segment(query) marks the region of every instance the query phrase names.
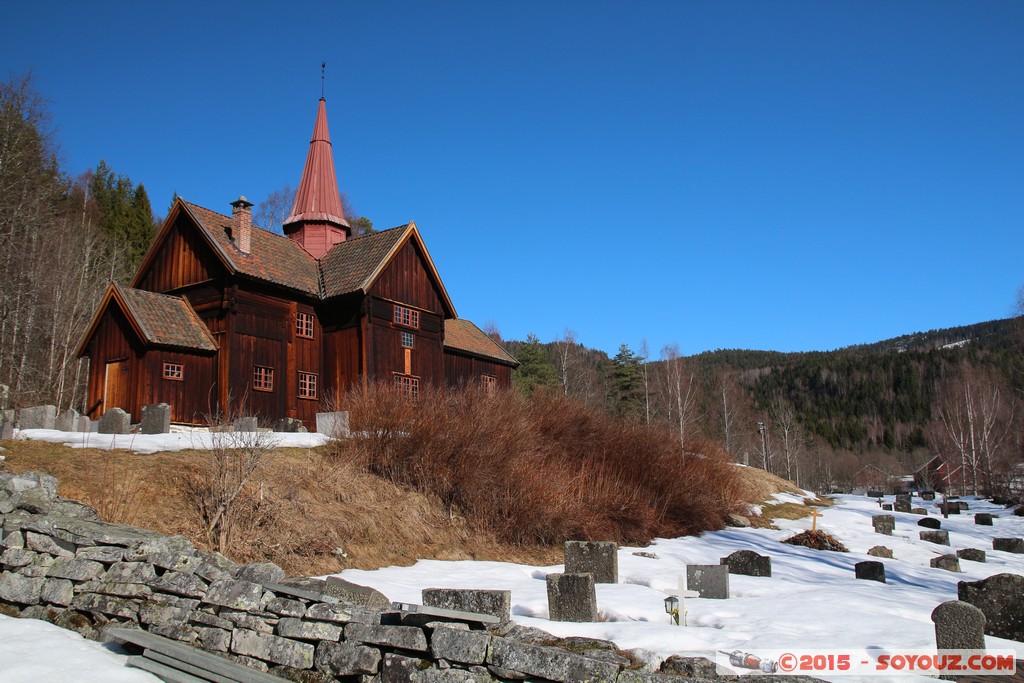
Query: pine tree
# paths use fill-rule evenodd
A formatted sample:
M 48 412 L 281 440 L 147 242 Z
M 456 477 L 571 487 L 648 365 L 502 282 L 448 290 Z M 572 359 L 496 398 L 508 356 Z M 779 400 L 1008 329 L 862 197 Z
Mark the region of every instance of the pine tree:
M 613 401 L 615 411 L 621 416 L 637 416 L 643 414 L 643 379 L 641 365 L 641 359 L 625 344 L 621 344 L 617 355 L 612 359 Z
M 116 280 L 126 280 L 134 273 L 149 247 L 156 232 L 156 227 L 147 193 L 142 185 L 135 186 L 127 176 L 116 174 L 102 159 L 97 166 L 90 184 L 93 198 L 99 208 L 99 228 L 106 238 L 109 246 L 110 278 Z
M 516 358 L 521 364 L 513 373 L 513 384 L 527 396 L 532 396 L 535 391 L 542 388 L 552 389 L 558 387 L 558 375 L 545 350 L 535 334 L 529 333 L 526 342 L 516 352 Z

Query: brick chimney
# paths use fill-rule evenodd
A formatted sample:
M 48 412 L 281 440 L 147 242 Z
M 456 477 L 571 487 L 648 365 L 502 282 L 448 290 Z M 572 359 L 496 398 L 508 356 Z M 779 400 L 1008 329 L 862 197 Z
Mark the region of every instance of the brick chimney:
M 231 203 L 232 208 L 231 221 L 231 235 L 239 251 L 246 254 L 250 253 L 252 228 L 252 216 L 251 207 L 254 205 L 243 196 L 240 196 L 239 199 Z

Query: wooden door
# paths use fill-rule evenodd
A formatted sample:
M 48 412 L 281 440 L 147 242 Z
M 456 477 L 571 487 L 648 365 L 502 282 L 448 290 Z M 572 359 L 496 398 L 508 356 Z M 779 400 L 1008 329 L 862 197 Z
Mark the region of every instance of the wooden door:
M 129 360 L 107 362 L 105 372 L 105 381 L 104 400 L 99 416 L 111 408 L 118 407 L 129 413 L 131 406 L 129 406 L 130 383 Z

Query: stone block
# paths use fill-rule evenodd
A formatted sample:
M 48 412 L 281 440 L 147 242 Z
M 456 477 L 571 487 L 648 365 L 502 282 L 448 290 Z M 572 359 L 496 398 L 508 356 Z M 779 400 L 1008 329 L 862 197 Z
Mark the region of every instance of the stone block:
M 74 596 L 74 585 L 70 580 L 64 579 L 48 579 L 43 582 L 40 594 L 40 601 L 44 603 L 54 604 L 62 606 L 67 606 L 72 603 Z
M 959 505 L 955 502 L 949 502 L 945 503 L 940 503 L 938 507 L 940 511 L 944 516 L 955 515 L 960 515 L 960 510 Z
M 31 577 L 6 571 L 0 574 L 0 600 L 23 605 L 39 605 L 41 592 L 45 580 L 40 577 Z
M 296 618 L 286 617 L 279 620 L 274 630 L 277 635 L 298 640 L 321 641 L 340 641 L 342 634 L 342 627 L 324 622 L 307 622 Z
M 373 588 L 356 584 L 335 576 L 328 576 L 322 588 L 323 595 L 335 598 L 350 604 L 372 609 L 385 610 L 390 608 L 391 602 L 384 594 Z
M 978 562 L 986 563 L 986 552 L 983 550 L 971 548 L 966 548 L 955 551 L 957 555 L 960 559 Z
M 893 511 L 893 504 L 885 503 L 886 504 L 882 504 L 882 507 L 883 511 Z
M 507 638 L 494 638 L 488 657 L 488 663 L 506 670 L 525 674 L 527 678 L 535 677 L 550 681 L 562 682 L 571 681 L 615 681 L 620 667 L 617 663 L 602 661 L 571 653 L 558 648 L 534 645 L 520 642 Z
M 244 416 L 236 419 L 233 424 L 233 431 L 238 432 L 258 432 L 258 419 L 254 416 Z
M 618 583 L 618 569 L 617 546 L 616 542 L 566 541 L 564 545 L 565 574 L 591 574 L 595 583 Z
M 285 576 L 284 570 L 274 563 L 268 562 L 261 562 L 259 563 L 251 563 L 241 567 L 236 571 L 235 578 L 239 580 L 262 584 L 269 583 L 279 583 Z
M 729 599 L 729 567 L 721 565 L 686 565 L 686 589 L 698 592 L 701 598 L 720 599 Z
M 930 529 L 919 532 L 919 537 L 921 540 L 941 545 L 949 546 L 949 542 L 948 531 L 944 530 L 936 530 Z
M 194 574 L 178 572 L 167 572 L 149 584 L 156 591 L 188 598 L 205 598 L 209 601 L 208 585 Z M 242 602 L 247 599 L 247 595 L 241 595 L 236 598 Z M 224 597 L 224 593 L 219 593 L 217 597 L 221 599 L 230 599 Z M 232 608 L 235 605 L 223 605 Z
M 1024 553 L 1024 538 L 992 538 L 993 550 L 1001 551 L 1019 554 Z
M 169 404 L 164 403 L 146 405 L 142 408 L 141 415 L 140 433 L 145 434 L 161 434 L 170 432 L 170 426 L 171 408 Z
M 36 407 L 22 408 L 19 412 L 18 425 L 20 430 L 33 429 L 54 429 L 57 411 L 56 407 L 52 405 L 45 405 Z
M 109 567 L 101 580 L 111 582 L 150 584 L 156 581 L 158 577 L 155 572 L 153 565 L 143 562 L 116 562 Z
M 233 653 L 244 656 L 249 656 L 264 661 L 300 669 L 312 668 L 314 661 L 314 645 L 307 643 L 301 643 L 277 636 L 239 629 L 233 632 L 230 649 Z
M 74 598 L 71 606 L 78 611 L 95 612 L 109 616 L 121 617 L 133 620 L 138 618 L 138 603 L 125 598 L 89 593 L 79 593 Z
M 77 546 L 73 543 L 59 538 L 55 538 L 45 534 L 38 533 L 28 530 L 25 534 L 25 541 L 28 548 L 35 551 L 49 554 L 58 557 L 75 557 L 77 553 Z
M 895 519 L 893 515 L 874 515 L 872 518 L 872 522 L 875 533 L 887 535 L 892 535 L 892 532 L 895 526 Z
M 986 513 L 975 513 L 974 518 L 975 524 L 978 525 L 993 526 L 993 515 Z
M 325 641 L 318 644 L 315 651 L 315 666 L 316 670 L 336 676 L 372 675 L 377 673 L 381 660 L 381 653 L 376 649 L 347 642 L 338 643 Z
M 1001 573 L 979 581 L 969 582 L 962 581 L 958 583 L 958 600 L 970 603 L 981 610 L 986 617 L 985 628 L 986 634 L 1011 640 L 1024 642 L 1024 576 L 1006 573 Z
M 761 577 L 772 577 L 771 556 L 764 556 L 749 550 L 739 550 L 720 560 L 720 564 L 727 565 L 731 574 Z
M 985 632 L 986 616 L 980 609 L 969 603 L 955 600 L 942 603 L 932 611 L 931 616 L 935 629 L 937 650 L 985 650 Z
M 227 653 L 230 647 L 231 633 L 232 632 L 216 628 L 200 627 L 195 627 L 198 639 L 203 649 L 209 652 L 214 652 Z
M 598 615 L 595 584 L 592 575 L 584 573 L 555 573 L 546 575 L 549 619 L 553 621 L 582 622 L 597 622 Z
M 961 512 L 969 510 L 969 504 L 964 501 L 956 501 L 955 504 Z
M 920 496 L 923 500 L 930 501 L 934 501 L 935 497 L 935 493 L 930 491 L 920 492 Z
M 431 637 L 431 652 L 435 658 L 467 664 L 481 664 L 485 661 L 488 647 L 491 641 L 491 635 L 477 631 L 460 630 L 455 628 L 439 627 L 434 630 Z
M 7 568 L 14 569 L 26 566 L 32 564 L 38 556 L 38 552 L 24 548 L 7 548 L 0 556 L 0 564 Z
M 98 429 L 98 423 L 94 423 L 88 416 L 80 416 L 76 422 L 74 431 L 81 433 L 87 433 L 99 430 Z
M 316 422 L 317 432 L 336 439 L 345 438 L 350 437 L 349 414 L 347 411 L 339 411 L 335 412 L 318 412 L 316 415 Z
M 186 623 L 188 618 L 188 614 L 186 610 L 176 606 L 146 601 L 140 606 L 139 613 L 140 622 L 148 625 L 169 627 L 180 626 Z
M 75 410 L 70 408 L 58 414 L 55 420 L 54 427 L 57 431 L 72 432 L 76 431 L 77 424 L 80 414 Z
M 62 578 L 80 582 L 95 579 L 104 574 L 106 569 L 104 565 L 95 561 L 72 558 L 58 558 L 48 570 L 47 576 L 51 578 Z
M 938 568 L 953 572 L 960 572 L 959 557 L 955 554 L 946 554 L 930 559 L 930 566 L 934 568 Z
M 926 509 L 924 508 L 912 508 L 910 512 L 913 514 L 920 515 L 926 515 L 928 514 Z
M 894 510 L 897 512 L 909 513 L 911 510 L 911 498 L 909 494 L 898 494 L 895 499 L 894 504 Z
M 876 561 L 862 561 L 855 564 L 855 577 L 859 579 L 877 581 L 882 583 L 886 583 L 885 566 L 882 562 Z
M 380 614 L 357 606 L 326 603 L 316 603 L 309 606 L 306 610 L 304 618 L 314 620 L 345 624 L 352 623 L 379 623 Z
M 927 517 L 918 521 L 918 526 L 931 529 L 941 529 L 941 522 L 939 519 L 932 517 Z
M 272 431 L 288 433 L 307 432 L 301 420 L 285 417 L 287 418 L 281 418 L 273 422 Z
M 353 623 L 345 627 L 345 641 L 365 643 L 419 652 L 428 652 L 429 648 L 425 634 L 421 629 L 409 626 L 364 624 L 360 623 Z
M 13 410 L 4 410 L 0 412 L 0 441 L 12 439 L 15 421 L 14 412 Z
M 305 613 L 306 609 L 306 605 L 300 601 L 276 596 L 267 603 L 266 607 L 267 611 L 285 617 L 302 617 Z
M 511 591 L 504 590 L 447 589 L 433 588 L 423 589 L 421 594 L 422 604 L 426 606 L 491 615 L 497 617 L 502 621 L 510 620 L 511 598 Z
M 259 615 L 241 611 L 226 609 L 221 609 L 219 615 L 232 623 L 234 627 L 249 630 L 259 633 L 270 634 L 274 633 L 274 625 L 267 619 Z M 278 619 L 272 617 L 275 622 Z
M 124 552 L 124 548 L 113 546 L 90 546 L 77 548 L 76 555 L 77 558 L 97 561 L 109 564 L 123 560 Z
M 202 598 L 204 603 L 208 603 L 242 611 L 258 611 L 262 608 L 263 586 L 249 582 L 230 579 L 222 579 L 212 583 Z
M 104 434 L 126 434 L 130 433 L 131 421 L 131 415 L 120 408 L 114 407 L 105 411 L 98 421 L 98 432 Z

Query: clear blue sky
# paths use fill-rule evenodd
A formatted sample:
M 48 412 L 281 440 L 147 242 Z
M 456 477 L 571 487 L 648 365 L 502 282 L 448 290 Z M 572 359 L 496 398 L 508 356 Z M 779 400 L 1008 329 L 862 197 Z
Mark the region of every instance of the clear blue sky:
M 686 354 L 717 348 L 828 349 L 919 331 L 1007 317 L 1024 273 L 1024 1 L 690 2 L 651 2 L 79 3 L 18 2 L 4 9 L 0 43 L 1 77 L 33 70 L 36 87 L 48 98 L 63 161 L 76 174 L 101 160 L 146 186 L 157 212 L 164 213 L 173 192 L 223 213 L 240 193 L 255 201 L 299 179 L 320 93 L 320 61 L 328 62 L 326 95 L 339 182 L 355 209 L 381 229 L 415 219 L 462 318 L 496 323 L 505 337 L 522 339 L 531 331 L 547 342 L 571 327 L 583 343 L 608 351 L 646 339 L 653 353 L 673 342 Z

